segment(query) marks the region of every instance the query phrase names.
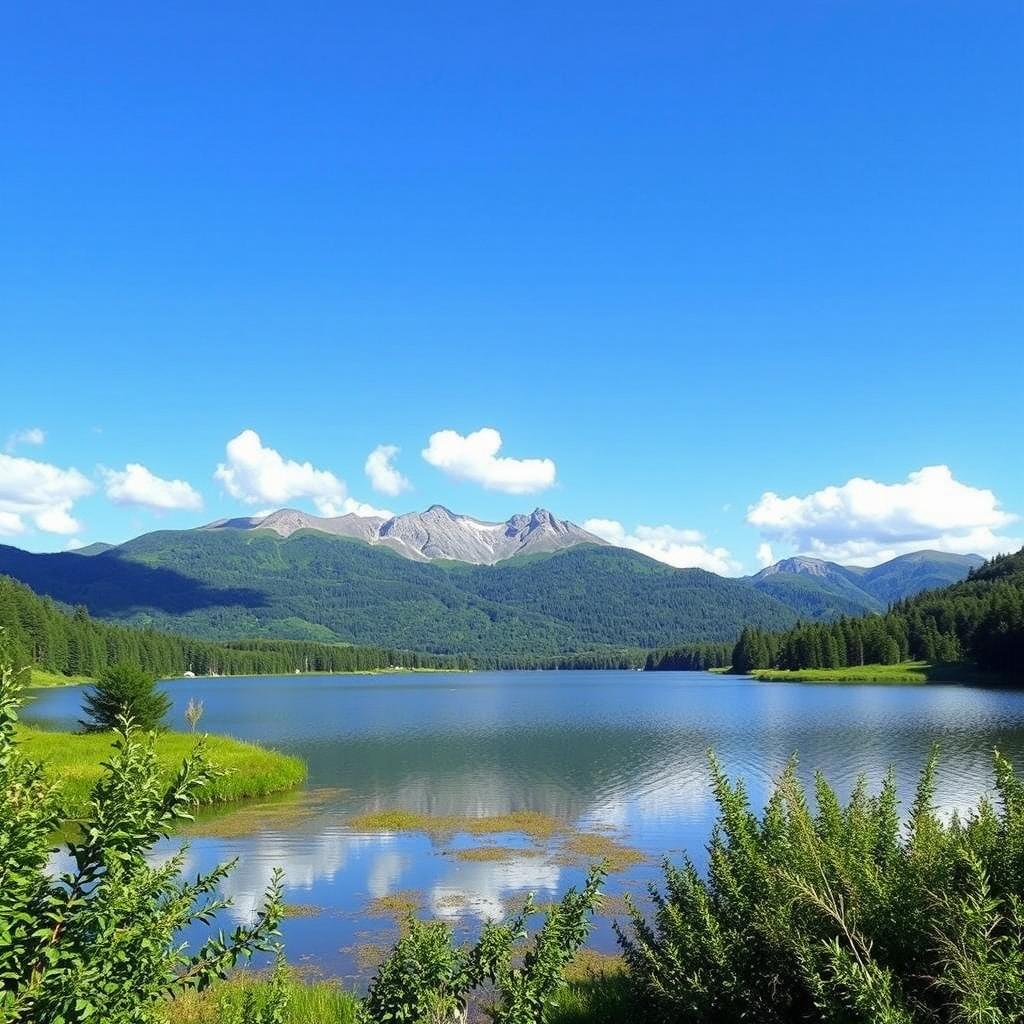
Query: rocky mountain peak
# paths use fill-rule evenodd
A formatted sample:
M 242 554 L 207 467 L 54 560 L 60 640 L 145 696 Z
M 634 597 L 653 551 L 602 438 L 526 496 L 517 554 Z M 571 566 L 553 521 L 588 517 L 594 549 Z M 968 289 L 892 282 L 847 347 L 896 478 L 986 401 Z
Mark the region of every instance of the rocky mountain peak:
M 201 529 L 270 529 L 285 538 L 304 528 L 383 545 L 408 558 L 421 561 L 450 560 L 481 564 L 492 564 L 520 554 L 558 551 L 582 543 L 605 544 L 602 540 L 567 520 L 560 520 L 546 509 L 538 508 L 529 514 L 516 514 L 504 522 L 490 522 L 454 512 L 440 504 L 433 504 L 424 511 L 407 513 L 387 519 L 349 515 L 332 518 L 319 517 L 296 509 L 281 509 L 263 517 L 220 520 Z

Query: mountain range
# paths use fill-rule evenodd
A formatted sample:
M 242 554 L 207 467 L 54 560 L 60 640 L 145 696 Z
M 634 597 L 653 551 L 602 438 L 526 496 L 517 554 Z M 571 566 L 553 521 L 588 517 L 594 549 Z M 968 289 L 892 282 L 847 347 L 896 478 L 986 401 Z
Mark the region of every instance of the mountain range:
M 745 624 L 780 630 L 798 621 L 880 610 L 893 600 L 963 578 L 982 559 L 931 552 L 909 554 L 868 570 L 807 558 L 788 559 L 745 579 L 724 578 L 700 569 L 676 569 L 631 550 L 613 546 L 542 509 L 492 524 L 434 505 L 425 511 L 387 519 L 346 516 L 325 519 L 287 508 L 263 517 L 222 520 L 193 530 L 157 531 L 113 547 L 94 545 L 80 553 L 34 554 L 0 545 L 0 571 L 67 605 L 85 605 L 94 616 L 220 640 L 260 637 L 368 644 L 505 661 L 615 648 L 649 648 L 696 641 L 732 641 Z
M 900 556 L 873 567 L 844 566 L 837 563 L 804 556 L 788 558 L 771 565 L 748 579 L 755 588 L 780 600 L 806 618 L 829 619 L 845 614 L 883 611 L 895 601 L 960 581 L 985 561 L 979 555 L 963 555 L 925 550 Z
M 489 565 L 520 555 L 557 551 L 583 543 L 602 544 L 606 542 L 569 521 L 558 519 L 547 510 L 538 508 L 528 515 L 518 514 L 503 522 L 490 522 L 455 513 L 436 503 L 423 512 L 408 513 L 389 518 L 359 516 L 351 514 L 333 518 L 318 517 L 296 509 L 282 509 L 262 517 L 220 520 L 199 529 L 208 530 L 269 530 L 285 538 L 305 529 L 385 546 L 404 557 L 420 561 L 450 560 L 480 565 Z

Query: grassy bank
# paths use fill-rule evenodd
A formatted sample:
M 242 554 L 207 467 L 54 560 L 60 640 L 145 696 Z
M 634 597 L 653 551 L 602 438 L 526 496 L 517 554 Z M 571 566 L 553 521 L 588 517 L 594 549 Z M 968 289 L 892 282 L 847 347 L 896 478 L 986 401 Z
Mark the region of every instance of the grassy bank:
M 909 661 L 890 665 L 876 664 L 830 669 L 812 669 L 790 670 L 760 669 L 752 672 L 753 677 L 761 681 L 827 682 L 890 684 L 921 684 L 931 682 L 957 682 L 987 685 L 999 685 L 1003 680 L 996 675 L 979 671 L 975 666 L 966 663 L 936 664 L 923 661 Z
M 545 1019 L 548 1024 L 625 1024 L 632 1019 L 633 1007 L 624 974 L 616 969 L 603 973 L 584 973 L 567 984 L 557 996 L 557 1005 L 548 1008 Z M 265 975 L 241 971 L 228 981 L 220 983 L 201 993 L 190 992 L 164 1004 L 160 1009 L 158 1019 L 163 1024 L 219 1024 L 236 1020 L 237 1009 L 247 1000 L 258 1005 L 269 993 L 270 983 Z M 359 999 L 333 981 L 315 980 L 307 981 L 293 975 L 286 984 L 287 1005 L 282 1024 L 355 1024 Z
M 91 683 L 96 680 L 86 676 L 68 676 L 58 673 L 49 672 L 45 670 L 33 667 L 30 671 L 29 687 L 45 688 L 69 685 L 78 685 Z
M 843 682 L 864 683 L 919 684 L 928 682 L 930 665 L 924 662 L 906 662 L 885 666 L 880 664 L 831 669 L 811 669 L 789 670 L 764 669 L 753 671 L 752 676 L 761 681 Z
M 160 1009 L 158 1019 L 163 1024 L 221 1024 L 239 1019 L 238 1010 L 246 1003 L 259 1005 L 269 995 L 270 983 L 266 977 L 242 971 L 229 980 L 200 993 L 190 992 L 164 1004 Z M 293 976 L 286 983 L 287 1007 L 281 1024 L 355 1024 L 358 1004 L 358 998 L 331 981 L 305 981 Z
M 207 752 L 211 762 L 230 773 L 212 783 L 207 795 L 207 802 L 214 803 L 268 795 L 295 787 L 305 779 L 306 767 L 300 759 L 228 737 L 210 736 L 207 740 Z M 48 731 L 22 726 L 18 731 L 18 738 L 26 755 L 42 762 L 51 778 L 63 784 L 68 814 L 74 817 L 86 807 L 91 788 L 100 776 L 102 763 L 109 758 L 114 737 L 112 733 L 79 733 Z M 169 778 L 191 750 L 197 737 L 186 733 L 167 732 L 159 735 L 156 742 L 157 754 Z

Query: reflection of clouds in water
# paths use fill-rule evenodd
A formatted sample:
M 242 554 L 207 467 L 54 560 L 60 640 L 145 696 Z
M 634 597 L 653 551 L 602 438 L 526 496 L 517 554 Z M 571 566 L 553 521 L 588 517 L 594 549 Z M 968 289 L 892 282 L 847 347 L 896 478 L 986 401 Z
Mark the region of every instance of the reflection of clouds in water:
M 462 771 L 445 774 L 442 778 L 423 776 L 407 777 L 386 791 L 379 792 L 374 800 L 367 803 L 367 809 L 390 809 L 395 807 L 430 815 L 485 817 L 521 810 L 537 811 L 560 819 L 573 820 L 586 810 L 587 800 L 585 795 L 574 791 L 561 781 L 548 782 L 531 779 L 529 786 L 525 786 L 522 779 L 497 772 L 484 772 L 468 763 Z
M 349 855 L 354 849 L 385 845 L 393 841 L 393 836 L 367 836 L 332 830 L 317 836 L 307 834 L 289 835 L 275 833 L 254 836 L 246 843 L 236 867 L 221 885 L 221 893 L 233 900 L 229 913 L 238 922 L 248 921 L 262 904 L 262 897 L 276 868 L 283 868 L 287 890 L 303 889 L 310 890 L 318 881 L 331 880 L 346 866 Z
M 411 858 L 407 855 L 391 850 L 385 850 L 374 857 L 367 877 L 367 889 L 370 896 L 376 898 L 387 896 L 397 890 L 399 881 L 403 872 L 411 863 Z
M 430 903 L 433 916 L 453 921 L 468 914 L 482 920 L 498 920 L 506 915 L 508 899 L 528 890 L 551 898 L 556 894 L 562 870 L 557 865 L 536 856 L 512 856 L 506 860 L 494 862 L 463 862 L 449 872 L 446 878 L 433 886 L 430 892 Z

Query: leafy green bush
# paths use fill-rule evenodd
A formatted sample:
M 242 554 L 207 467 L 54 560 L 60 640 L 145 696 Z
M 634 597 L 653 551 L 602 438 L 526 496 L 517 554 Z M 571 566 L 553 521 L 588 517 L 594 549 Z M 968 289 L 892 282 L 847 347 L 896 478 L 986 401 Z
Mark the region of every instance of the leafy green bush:
M 215 772 L 206 761 L 201 740 L 169 784 L 163 784 L 152 741 L 126 725 L 119 734 L 106 771 L 93 790 L 89 813 L 81 825 L 80 838 L 67 844 L 71 868 L 57 879 L 48 871 L 52 836 L 63 818 L 58 789 L 46 780 L 41 765 L 24 756 L 14 740 L 22 687 L 8 661 L 0 660 L 0 1019 L 7 1024 L 135 1024 L 154 1019 L 157 1005 L 167 996 L 187 989 L 203 989 L 254 951 L 269 948 L 283 912 L 279 875 L 267 890 L 264 909 L 251 924 L 210 939 L 190 956 L 180 944 L 180 930 L 191 923 L 208 923 L 224 903 L 212 894 L 232 865 L 224 865 L 189 882 L 180 879 L 184 849 L 157 866 L 146 862 L 154 844 L 186 818 Z
M 496 1001 L 490 1012 L 495 1024 L 540 1024 L 557 1000 L 559 990 L 564 986 L 564 969 L 589 932 L 590 915 L 598 902 L 605 869 L 593 867 L 582 890 L 571 889 L 548 913 L 543 924 L 522 957 L 522 966 L 515 966 L 515 957 L 527 937 L 526 920 L 534 910 L 531 900 L 509 922 L 485 924 L 478 942 L 473 947 L 455 946 L 451 929 L 444 922 L 410 919 L 408 931 L 378 970 L 361 1009 L 364 1024 L 392 1021 L 413 1024 L 446 1024 L 464 1019 L 470 993 L 488 983 L 494 986 Z
M 116 729 L 121 719 L 129 719 L 136 728 L 149 731 L 160 727 L 172 703 L 167 694 L 157 689 L 155 677 L 136 664 L 123 662 L 104 670 L 95 686 L 86 691 L 83 700 L 83 710 L 87 717 L 82 723 L 89 731 L 104 731 Z
M 902 825 L 891 771 L 877 795 L 870 795 L 862 778 L 845 807 L 821 777 L 816 781 L 814 810 L 790 763 L 760 819 L 752 813 L 742 784 L 731 785 L 713 758 L 714 791 L 721 813 L 710 843 L 706 879 L 687 861 L 680 867 L 665 863 L 665 893 L 652 887 L 656 915 L 650 923 L 634 910 L 631 930 L 619 932 L 630 978 L 640 1004 L 637 1019 L 664 1022 L 806 1024 L 1018 1024 L 1024 1017 L 1024 790 L 1006 759 L 994 755 L 996 802 L 984 800 L 966 817 L 941 818 L 933 808 L 936 759 L 933 753 L 922 775 L 907 823 Z

